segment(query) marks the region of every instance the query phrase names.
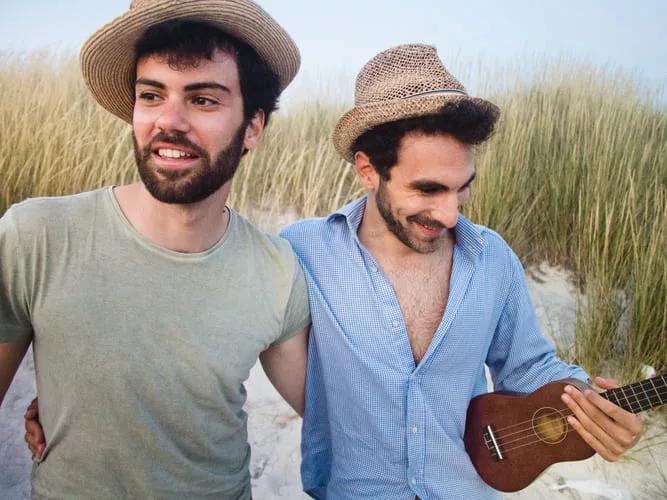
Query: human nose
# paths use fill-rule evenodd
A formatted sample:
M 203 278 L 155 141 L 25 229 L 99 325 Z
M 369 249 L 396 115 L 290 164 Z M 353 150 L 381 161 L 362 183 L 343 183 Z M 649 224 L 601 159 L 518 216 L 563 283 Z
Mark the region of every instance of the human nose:
M 173 102 L 166 102 L 161 106 L 155 123 L 156 127 L 163 131 L 169 132 L 176 131 L 183 133 L 187 133 L 190 127 L 185 107 L 180 103 L 172 101 Z
M 434 218 L 446 227 L 451 229 L 456 226 L 459 212 L 459 206 L 460 206 L 458 197 L 456 193 L 446 193 L 437 203 L 434 213 Z

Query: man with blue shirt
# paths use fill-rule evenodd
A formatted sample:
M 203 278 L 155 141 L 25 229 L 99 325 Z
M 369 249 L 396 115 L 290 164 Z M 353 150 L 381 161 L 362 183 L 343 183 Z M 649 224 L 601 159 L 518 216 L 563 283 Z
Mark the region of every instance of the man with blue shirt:
M 298 255 L 308 283 L 312 319 L 302 440 L 302 479 L 305 492 L 318 499 L 488 499 L 500 496 L 476 474 L 462 442 L 470 399 L 487 391 L 484 364 L 489 366 L 496 389 L 530 392 L 553 380 L 571 377 L 588 382 L 586 372 L 557 360 L 552 345 L 542 337 L 519 259 L 497 233 L 469 221 L 458 212 L 468 200 L 475 173 L 474 148 L 490 137 L 500 112 L 493 103 L 468 96 L 463 86 L 445 70 L 433 47 L 407 44 L 383 52 L 367 63 L 356 80 L 355 107 L 340 119 L 333 137 L 338 152 L 354 166 L 368 194 L 327 217 L 296 222 L 282 232 Z M 563 395 L 577 417 L 571 424 L 602 456 L 612 461 L 635 442 L 642 429 L 637 418 L 592 393 Z M 610 383 L 597 378 L 598 385 L 611 387 Z

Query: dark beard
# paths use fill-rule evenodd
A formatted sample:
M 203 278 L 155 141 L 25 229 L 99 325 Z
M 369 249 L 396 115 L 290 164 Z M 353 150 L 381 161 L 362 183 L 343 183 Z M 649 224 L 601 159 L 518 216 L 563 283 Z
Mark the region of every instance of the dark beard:
M 140 152 L 135 134 L 133 134 L 134 151 L 140 177 L 147 190 L 158 201 L 169 204 L 190 204 L 199 202 L 209 197 L 234 176 L 237 169 L 244 150 L 243 145 L 246 128 L 245 121 L 236 131 L 232 140 L 228 146 L 220 152 L 212 164 L 209 154 L 179 133 L 171 135 L 164 132 L 157 134 Z M 200 158 L 200 163 L 194 170 L 168 170 L 159 168 L 152 165 L 152 147 L 155 142 L 162 142 L 176 146 L 186 147 L 194 152 Z
M 440 237 L 430 241 L 424 241 L 416 238 L 412 238 L 407 228 L 400 223 L 396 217 L 394 217 L 384 180 L 380 180 L 380 183 L 375 198 L 376 205 L 381 216 L 385 222 L 389 231 L 393 234 L 405 245 L 409 248 L 419 253 L 425 254 L 434 252 L 441 247 L 443 242 L 449 235 L 451 229 L 443 233 L 444 237 Z M 408 222 L 416 222 L 434 228 L 445 228 L 442 224 L 429 218 L 417 214 L 406 218 Z

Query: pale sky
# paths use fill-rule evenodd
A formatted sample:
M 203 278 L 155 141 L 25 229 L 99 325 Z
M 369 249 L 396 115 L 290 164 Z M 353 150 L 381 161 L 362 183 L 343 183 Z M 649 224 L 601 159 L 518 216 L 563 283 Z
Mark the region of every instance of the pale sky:
M 649 88 L 655 89 L 667 87 L 667 0 L 639 0 L 632 2 L 617 0 L 471 0 L 455 2 L 448 0 L 260 0 L 259 4 L 281 23 L 295 40 L 302 53 L 300 80 L 315 81 L 319 79 L 331 81 L 326 75 L 336 75 L 336 85 L 353 87 L 353 78 L 364 63 L 381 50 L 406 42 L 420 42 L 435 45 L 442 60 L 451 69 L 452 64 L 472 65 L 480 58 L 500 64 L 533 60 L 536 56 L 556 59 L 560 56 L 632 72 Z M 89 35 L 127 9 L 131 0 L 0 0 L 4 4 L 0 11 L 0 51 L 21 51 L 44 47 L 77 50 Z

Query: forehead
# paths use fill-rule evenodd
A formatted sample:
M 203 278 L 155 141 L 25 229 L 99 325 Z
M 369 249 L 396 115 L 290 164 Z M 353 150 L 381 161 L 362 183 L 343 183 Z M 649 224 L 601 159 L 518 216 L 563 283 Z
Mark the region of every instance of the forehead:
M 400 176 L 409 177 L 444 175 L 455 172 L 461 172 L 468 175 L 474 168 L 474 147 L 458 140 L 449 134 L 429 135 L 418 132 L 412 132 L 405 135 L 399 144 L 397 159 L 397 164 L 391 170 L 393 178 L 394 172 Z
M 153 54 L 142 57 L 138 60 L 136 70 L 136 77 L 157 81 L 167 87 L 178 87 L 193 83 L 210 82 L 218 83 L 234 90 L 239 90 L 239 81 L 238 68 L 235 57 L 218 49 L 212 55 L 211 59 L 203 58 L 190 61 L 189 60 L 181 61 L 177 58 L 168 54 Z

